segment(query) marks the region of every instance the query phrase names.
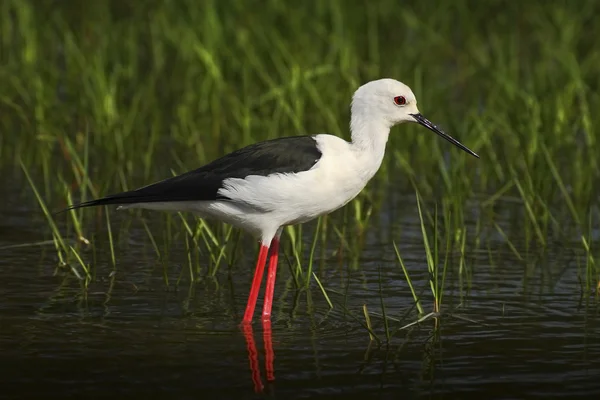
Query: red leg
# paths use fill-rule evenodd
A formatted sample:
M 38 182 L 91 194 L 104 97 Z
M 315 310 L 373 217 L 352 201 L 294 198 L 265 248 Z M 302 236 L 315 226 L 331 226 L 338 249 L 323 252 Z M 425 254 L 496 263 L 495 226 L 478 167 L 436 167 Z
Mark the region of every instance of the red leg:
M 252 380 L 254 384 L 255 392 L 259 393 L 262 392 L 264 387 L 262 382 L 261 377 L 258 358 L 258 354 L 253 334 L 252 326 L 249 324 L 244 324 L 242 327 L 243 334 L 244 334 L 247 346 L 249 361 L 251 372 Z
M 258 295 L 260 288 L 268 251 L 270 248 L 262 244 L 259 253 L 254 276 L 245 312 L 243 319 L 243 324 L 251 323 L 254 312 L 257 300 Z
M 277 237 L 272 240 L 270 250 L 270 256 L 267 280 L 263 308 L 263 320 L 270 319 L 274 292 L 274 288 L 275 284 L 278 260 L 279 246 L 279 238 Z

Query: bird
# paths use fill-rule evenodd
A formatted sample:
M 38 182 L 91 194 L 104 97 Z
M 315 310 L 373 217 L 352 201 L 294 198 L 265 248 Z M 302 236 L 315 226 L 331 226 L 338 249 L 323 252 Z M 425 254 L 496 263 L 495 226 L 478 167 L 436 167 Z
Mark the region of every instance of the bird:
M 268 255 L 269 259 L 262 314 L 262 321 L 270 321 L 281 237 L 284 227 L 304 223 L 341 208 L 357 196 L 377 172 L 382 163 L 391 128 L 402 123 L 417 123 L 475 157 L 480 158 L 477 154 L 443 131 L 422 115 L 417 106 L 417 99 L 409 86 L 395 79 L 383 78 L 364 83 L 354 91 L 350 106 L 350 141 L 334 135 L 324 134 L 285 136 L 255 143 L 238 149 L 198 168 L 137 189 L 123 192 L 69 206 L 62 211 L 93 206 L 118 205 L 118 209 L 140 208 L 149 210 L 190 212 L 203 219 L 223 221 L 254 236 L 260 243 L 255 269 L 242 323 L 251 325 Z

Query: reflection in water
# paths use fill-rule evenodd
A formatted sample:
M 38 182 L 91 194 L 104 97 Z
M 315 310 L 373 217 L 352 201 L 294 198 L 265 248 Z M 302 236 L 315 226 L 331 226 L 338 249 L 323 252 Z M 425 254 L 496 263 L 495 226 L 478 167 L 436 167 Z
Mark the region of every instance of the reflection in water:
M 258 357 L 258 353 L 254 336 L 252 325 L 247 323 L 242 323 L 240 326 L 245 338 L 247 346 L 248 356 L 252 380 L 254 384 L 255 393 L 261 393 L 264 388 L 261 377 L 260 365 Z M 272 335 L 271 320 L 262 320 L 263 332 L 263 337 L 265 356 L 265 366 L 267 383 L 273 382 L 275 380 L 274 371 L 274 353 L 272 343 Z
M 264 386 L 262 382 L 260 370 L 260 366 L 258 358 L 258 353 L 254 337 L 253 329 L 251 324 L 242 324 L 241 327 L 245 337 L 247 345 L 248 356 L 252 379 L 254 384 L 254 388 L 255 392 L 262 392 Z
M 272 340 L 271 321 L 267 320 L 263 322 L 263 338 L 265 350 L 265 362 L 266 376 L 267 382 L 271 382 L 275 380 L 274 369 L 274 353 L 272 344 Z

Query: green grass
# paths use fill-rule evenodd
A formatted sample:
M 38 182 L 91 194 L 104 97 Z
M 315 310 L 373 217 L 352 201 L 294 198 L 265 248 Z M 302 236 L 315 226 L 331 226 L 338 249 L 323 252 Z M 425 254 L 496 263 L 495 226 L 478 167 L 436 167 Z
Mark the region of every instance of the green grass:
M 117 226 L 104 208 L 79 210 L 54 216 L 50 213 L 70 203 L 143 185 L 195 167 L 251 142 L 287 135 L 327 132 L 348 138 L 349 98 L 361 82 L 386 76 L 399 79 L 414 88 L 422 113 L 481 155 L 480 161 L 454 148 L 417 125 L 394 128 L 383 167 L 365 191 L 334 218 L 323 218 L 317 226 L 312 243 L 302 241 L 302 227 L 289 228 L 282 251 L 293 271 L 294 287 L 307 289 L 312 278 L 331 306 L 326 284 L 320 278 L 324 266 L 313 263 L 326 246 L 338 248 L 335 256 L 359 270 L 359 255 L 380 208 L 392 192 L 417 193 L 424 244 L 423 265 L 428 265 L 436 311 L 441 307 L 446 271 L 457 269 L 466 291 L 475 265 L 469 254 L 487 252 L 490 234 L 501 235 L 507 249 L 525 263 L 557 243 L 574 243 L 581 257 L 582 290 L 593 291 L 600 279 L 597 244 L 593 227 L 598 226 L 599 166 L 600 52 L 596 45 L 600 27 L 595 21 L 600 8 L 598 1 L 561 2 L 467 1 L 440 2 L 284 1 L 249 1 L 107 2 L 5 0 L 0 7 L 0 169 L 26 189 L 20 195 L 42 210 L 60 262 L 86 283 L 94 274 L 94 264 L 83 251 L 96 231 L 107 229 L 111 266 L 119 269 L 119 251 L 130 224 L 142 224 L 148 234 L 147 241 L 163 269 L 166 286 L 173 284 L 168 279 L 169 244 L 179 240 L 187 248 L 186 270 L 190 280 L 216 276 L 222 266 L 235 262 L 239 236 L 225 225 L 194 220 L 190 216 L 153 214 L 154 225 L 148 225 L 148 214 L 132 212 L 133 218 Z M 501 218 L 503 201 L 517 205 Z M 424 311 L 413 289 L 420 314 Z M 383 239 L 392 246 L 395 236 Z M 508 217 L 512 225 L 501 224 Z

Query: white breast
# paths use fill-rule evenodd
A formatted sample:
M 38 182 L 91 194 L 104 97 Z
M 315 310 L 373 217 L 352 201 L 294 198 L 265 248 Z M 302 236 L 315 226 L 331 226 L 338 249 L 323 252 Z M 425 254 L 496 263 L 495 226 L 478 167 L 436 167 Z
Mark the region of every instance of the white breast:
M 256 219 L 268 219 L 278 226 L 304 222 L 338 209 L 350 201 L 362 190 L 379 166 L 368 168 L 359 159 L 360 155 L 353 151 L 350 144 L 342 139 L 329 135 L 316 135 L 316 141 L 323 155 L 311 170 L 292 174 L 277 174 L 266 176 L 251 176 L 241 179 L 234 178 L 224 181 L 224 187 L 218 192 L 230 199 L 243 210 L 244 215 L 240 217 L 254 224 L 260 224 Z

